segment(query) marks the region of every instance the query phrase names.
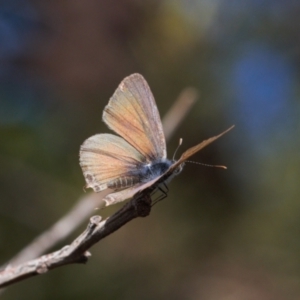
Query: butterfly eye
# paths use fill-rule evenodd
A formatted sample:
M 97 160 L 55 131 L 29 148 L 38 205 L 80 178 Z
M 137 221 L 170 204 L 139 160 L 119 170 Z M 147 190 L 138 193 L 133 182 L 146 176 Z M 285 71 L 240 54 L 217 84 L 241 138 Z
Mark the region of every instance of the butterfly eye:
M 174 175 L 178 175 L 183 169 L 184 165 L 184 163 L 183 163 L 179 165 L 178 168 L 175 169 L 174 174 Z

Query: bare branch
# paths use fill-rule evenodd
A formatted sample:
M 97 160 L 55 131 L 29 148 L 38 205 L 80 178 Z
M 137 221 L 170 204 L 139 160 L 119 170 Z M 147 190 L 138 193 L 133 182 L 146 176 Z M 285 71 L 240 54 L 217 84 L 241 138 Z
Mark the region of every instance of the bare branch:
M 151 196 L 150 198 L 151 189 L 142 193 L 135 197 L 122 208 L 106 220 L 102 221 L 100 216 L 94 216 L 90 218 L 90 221 L 85 231 L 72 242 L 71 245 L 66 246 L 59 250 L 54 252 L 16 266 L 7 266 L 4 270 L 0 272 L 0 287 L 4 287 L 20 281 L 30 277 L 43 274 L 52 269 L 69 264 L 78 263 L 86 263 L 88 259 L 91 255 L 88 251 L 92 246 L 108 235 L 112 233 L 128 222 L 137 217 L 145 217 L 149 215 L 151 210 Z
M 88 218 L 95 207 L 101 208 L 101 205 L 103 205 L 102 198 L 106 196 L 110 191 L 106 191 L 101 193 L 91 193 L 85 196 L 77 202 L 75 206 L 64 216 L 51 227 L 33 240 L 30 244 L 19 252 L 15 257 L 10 260 L 9 264 L 18 264 L 32 258 L 37 257 L 43 253 L 44 253 L 51 247 L 60 241 L 64 239 L 76 229 L 82 222 L 84 220 Z
M 195 88 L 189 87 L 183 90 L 173 105 L 164 117 L 162 122 L 166 139 L 167 140 L 169 140 L 172 136 L 180 124 L 184 119 L 192 107 L 195 103 L 199 95 L 198 91 Z

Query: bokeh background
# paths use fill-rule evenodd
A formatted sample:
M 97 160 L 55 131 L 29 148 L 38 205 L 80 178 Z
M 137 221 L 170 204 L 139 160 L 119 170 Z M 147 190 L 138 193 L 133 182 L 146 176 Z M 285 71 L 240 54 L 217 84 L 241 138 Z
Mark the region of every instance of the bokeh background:
M 88 136 L 108 130 L 101 120 L 103 108 L 121 80 L 133 72 L 141 72 L 150 84 L 162 116 L 166 113 L 180 92 L 187 86 L 194 86 L 200 91 L 201 97 L 169 143 L 168 152 L 171 158 L 181 136 L 184 140 L 181 151 L 235 124 L 234 130 L 195 156 L 192 160 L 207 163 L 228 165 L 227 171 L 190 164 L 171 182 L 169 197 L 155 206 L 150 217 L 133 221 L 92 248 L 92 257 L 88 264 L 67 266 L 12 286 L 2 295 L 2 299 L 200 299 L 205 300 L 234 299 L 300 299 L 300 122 L 299 86 L 300 72 L 300 2 L 296 0 L 167 0 L 55 1 L 5 0 L 0 3 L 0 257 L 3 264 L 66 213 L 83 194 L 84 180 L 78 162 L 79 146 Z M 88 219 L 82 227 L 54 250 L 70 242 L 87 225 Z

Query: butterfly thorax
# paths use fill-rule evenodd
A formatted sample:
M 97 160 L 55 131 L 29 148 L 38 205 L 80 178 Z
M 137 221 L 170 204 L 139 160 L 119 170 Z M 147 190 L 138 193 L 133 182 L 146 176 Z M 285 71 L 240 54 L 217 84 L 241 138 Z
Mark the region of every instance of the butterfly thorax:
M 135 185 L 139 183 L 145 183 L 150 181 L 160 176 L 166 172 L 172 164 L 172 161 L 165 159 L 162 159 L 146 164 L 139 165 L 135 170 L 131 170 L 126 176 L 122 176 L 116 180 L 112 181 L 108 184 L 108 188 L 114 189 L 115 190 L 119 190 L 127 188 Z
M 155 161 L 145 165 L 141 168 L 140 173 L 141 182 L 147 182 L 152 180 L 160 176 L 166 172 L 172 164 L 172 161 L 167 159 L 161 159 L 156 161 Z

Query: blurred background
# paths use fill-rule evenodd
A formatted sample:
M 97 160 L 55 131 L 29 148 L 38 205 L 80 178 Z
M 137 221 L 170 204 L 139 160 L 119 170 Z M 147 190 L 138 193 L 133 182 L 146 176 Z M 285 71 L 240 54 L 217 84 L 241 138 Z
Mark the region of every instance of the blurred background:
M 190 164 L 169 184 L 169 197 L 156 205 L 149 217 L 133 221 L 92 248 L 92 257 L 87 265 L 73 265 L 57 269 L 45 275 L 29 279 L 12 286 L 2 295 L 3 299 L 196 299 L 208 300 L 231 299 L 300 299 L 300 123 L 299 86 L 300 74 L 300 2 L 295 0 L 221 0 L 159 1 L 155 0 L 69 1 L 5 0 L 0 2 L 0 257 L 3 264 L 66 213 L 83 194 L 84 179 L 78 163 L 79 147 L 84 140 L 95 133 L 110 132 L 101 120 L 104 107 L 122 79 L 135 71 L 143 74 L 151 86 L 162 118 L 184 87 L 193 86 L 200 91 L 201 97 L 168 144 L 168 154 L 171 158 L 181 136 L 184 141 L 179 153 L 235 123 L 235 129 L 193 157 L 194 162 L 228 165 L 227 171 Z M 88 219 L 75 233 L 52 251 L 70 242 L 86 226 Z

